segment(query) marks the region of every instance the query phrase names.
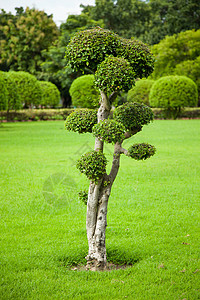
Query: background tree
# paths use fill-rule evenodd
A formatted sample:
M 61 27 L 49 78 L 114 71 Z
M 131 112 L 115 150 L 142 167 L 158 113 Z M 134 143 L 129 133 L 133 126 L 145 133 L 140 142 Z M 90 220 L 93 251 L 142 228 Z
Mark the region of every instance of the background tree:
M 53 83 L 46 81 L 38 81 L 38 82 L 40 86 L 42 96 L 41 97 L 40 105 L 44 106 L 45 107 L 53 107 L 53 108 L 58 106 L 60 101 L 60 93 L 57 87 Z
M 146 159 L 155 153 L 155 148 L 148 144 L 137 144 L 132 146 L 126 151 L 122 146 L 123 141 L 140 131 L 144 125 L 152 121 L 153 114 L 150 108 L 144 105 L 135 103 L 127 103 L 118 107 L 114 113 L 114 119 L 110 121 L 109 117 L 112 103 L 120 91 L 128 91 L 134 83 L 134 79 L 138 77 L 148 76 L 153 70 L 153 60 L 148 48 L 143 44 L 133 40 L 124 40 L 112 32 L 99 28 L 78 32 L 71 40 L 66 49 L 66 58 L 71 67 L 75 70 L 79 69 L 90 68 L 95 74 L 95 82 L 101 93 L 100 105 L 97 115 L 88 111 L 74 111 L 67 119 L 65 125 L 67 130 L 75 131 L 80 133 L 89 132 L 93 132 L 95 139 L 95 146 L 94 151 L 84 154 L 80 159 L 77 164 L 78 169 L 87 176 L 90 181 L 87 203 L 87 234 L 89 249 L 86 259 L 88 268 L 93 269 L 104 269 L 106 262 L 105 231 L 107 224 L 107 206 L 111 188 L 119 170 L 120 156 L 124 154 L 136 159 Z M 106 172 L 106 165 L 107 161 L 103 152 L 104 142 L 110 143 L 114 143 L 114 152 L 111 170 L 108 175 Z
M 154 82 L 154 80 L 147 79 L 144 79 L 136 81 L 135 87 L 134 85 L 128 92 L 127 99 L 128 102 L 134 102 L 143 103 L 149 106 L 149 94 L 152 86 Z
M 99 102 L 100 95 L 98 90 L 95 86 L 94 80 L 95 81 L 94 75 L 90 74 L 92 75 L 87 75 L 81 76 L 75 79 L 72 84 L 69 91 L 72 99 L 72 105 L 76 107 L 87 108 L 95 108 L 98 106 Z
M 6 16 L 7 22 L 1 25 L 2 38 L 0 42 L 0 46 L 1 64 L 6 64 L 8 68 L 16 71 L 20 70 L 27 71 L 34 74 L 41 70 L 40 65 L 43 60 L 41 53 L 42 49 L 47 49 L 57 38 L 59 34 L 58 29 L 52 18 L 52 15 L 48 16 L 44 11 L 40 11 L 36 9 L 30 9 L 27 7 L 25 11 L 18 9 L 17 12 L 18 13 L 15 17 L 11 16 L 10 17 Z M 5 20 L 5 13 L 3 12 L 3 16 Z
M 167 76 L 159 79 L 154 83 L 151 89 L 149 97 L 150 105 L 153 107 L 159 107 L 164 108 L 164 113 L 167 118 L 172 118 L 176 119 L 179 115 L 182 108 L 187 107 L 193 107 L 197 106 L 198 100 L 198 96 L 197 87 L 195 83 L 190 79 L 184 76 Z

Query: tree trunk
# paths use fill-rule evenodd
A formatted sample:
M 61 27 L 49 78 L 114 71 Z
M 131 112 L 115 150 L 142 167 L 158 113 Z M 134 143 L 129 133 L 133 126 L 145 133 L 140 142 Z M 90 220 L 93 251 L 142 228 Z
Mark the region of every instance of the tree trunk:
M 87 257 L 87 268 L 91 270 L 102 270 L 106 268 L 106 250 L 105 237 L 107 222 L 107 207 L 112 185 L 116 176 L 118 171 L 119 165 L 120 154 L 117 155 L 115 145 L 115 151 L 113 159 L 113 164 L 110 175 L 104 174 L 103 178 L 96 184 L 91 181 L 89 188 L 87 206 L 87 217 L 86 224 L 88 243 L 89 249 Z M 98 122 L 108 118 L 110 111 L 110 106 L 109 101 L 106 95 L 101 91 L 101 98 L 100 107 L 97 114 L 98 118 Z M 103 142 L 97 138 L 95 140 L 95 151 L 103 151 Z

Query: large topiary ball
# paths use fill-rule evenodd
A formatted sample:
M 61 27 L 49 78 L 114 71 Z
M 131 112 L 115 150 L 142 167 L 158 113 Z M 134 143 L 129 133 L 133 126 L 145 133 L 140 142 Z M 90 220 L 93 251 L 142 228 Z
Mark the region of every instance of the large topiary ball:
M 6 87 L 6 83 L 4 79 L 4 77 L 1 72 L 0 75 L 0 111 L 5 110 L 7 110 L 8 106 L 8 92 Z
M 60 99 L 60 93 L 56 85 L 50 82 L 46 81 L 38 81 L 42 92 L 42 98 L 40 103 L 42 106 L 49 107 L 55 107 L 59 105 Z
M 38 81 L 35 76 L 32 75 L 27 72 L 22 72 L 24 71 L 16 72 L 13 71 L 9 72 L 9 74 L 10 78 L 15 81 L 18 91 L 21 100 L 24 107 L 27 108 L 31 106 L 38 106 L 41 102 L 42 97 L 42 93 L 40 85 Z
M 139 130 L 145 125 L 149 123 L 153 120 L 153 113 L 151 109 L 147 106 L 143 104 L 137 103 L 126 103 L 116 108 L 113 114 L 113 119 L 123 124 L 127 131 L 132 131 L 136 129 Z
M 109 56 L 99 65 L 95 74 L 96 85 L 98 88 L 106 93 L 110 94 L 115 91 L 127 91 L 131 88 L 134 83 L 135 74 L 129 62 L 123 58 L 113 57 L 114 56 Z
M 94 83 L 94 75 L 85 75 L 80 77 L 79 77 L 72 82 L 69 92 L 72 100 L 72 105 L 75 107 L 86 108 L 90 108 L 90 109 L 98 107 L 99 104 L 100 94 Z
M 20 109 L 22 105 L 21 106 L 21 101 L 16 84 L 14 80 L 10 74 L 10 72 L 0 72 L 2 77 L 3 77 L 7 91 L 8 97 L 8 101 L 7 110 L 16 110 Z
M 150 106 L 149 101 L 149 94 L 152 86 L 155 80 L 143 79 L 141 80 L 136 81 L 135 86 L 134 86 L 128 91 L 127 100 L 129 102 L 134 102 L 143 103 L 149 106 Z
M 170 113 L 171 111 L 172 116 L 176 119 L 182 107 L 192 107 L 197 106 L 198 100 L 198 96 L 197 87 L 195 83 L 191 79 L 184 76 L 178 76 L 166 76 L 159 79 L 154 83 L 151 89 L 149 97 L 150 105 L 153 107 L 159 107 L 163 108 Z

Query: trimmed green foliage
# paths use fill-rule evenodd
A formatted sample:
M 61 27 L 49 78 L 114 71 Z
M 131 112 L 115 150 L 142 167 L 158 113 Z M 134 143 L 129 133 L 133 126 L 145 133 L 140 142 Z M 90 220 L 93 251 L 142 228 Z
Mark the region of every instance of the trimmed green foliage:
M 94 126 L 97 122 L 97 113 L 96 111 L 88 110 L 84 109 L 86 110 L 82 110 L 76 111 L 70 114 L 67 118 L 65 122 L 65 126 L 66 130 L 81 133 L 92 132 L 93 125 Z
M 143 79 L 141 80 L 136 81 L 135 86 L 131 88 L 128 92 L 127 98 L 128 102 L 134 102 L 143 103 L 149 106 L 149 96 L 150 90 L 155 80 Z
M 132 158 L 136 159 L 137 160 L 147 160 L 145 159 L 149 158 L 155 154 L 156 150 L 156 148 L 152 145 L 144 143 L 140 143 L 142 144 L 135 144 L 131 146 L 128 150 L 128 155 Z
M 79 200 L 81 201 L 86 205 L 87 205 L 88 195 L 88 191 L 84 190 L 83 190 L 81 191 L 80 191 L 78 195 L 79 195 Z
M 151 89 L 149 97 L 151 107 L 161 107 L 166 109 L 166 113 L 171 114 L 175 118 L 177 117 L 182 107 L 192 107 L 197 106 L 198 98 L 197 86 L 191 79 L 184 76 L 166 76 L 157 80 L 153 85 Z
M 105 172 L 106 172 L 106 168 L 107 160 L 105 156 L 102 151 L 91 151 L 81 156 L 81 158 L 77 161 L 77 165 L 76 166 L 78 170 L 86 175 L 88 179 L 94 181 L 96 184 L 100 178 L 101 179 Z
M 153 113 L 151 109 L 147 106 L 143 104 L 135 103 L 126 103 L 116 108 L 113 115 L 113 118 L 124 125 L 126 129 L 126 130 L 131 131 L 137 129 L 141 129 L 143 125 L 146 125 L 152 121 L 153 121 Z
M 112 120 L 108 119 L 100 122 L 94 126 L 92 131 L 95 137 L 96 137 L 105 142 L 114 144 L 117 142 L 122 142 L 123 138 L 124 140 L 125 127 L 120 123 L 115 120 Z
M 32 106 L 38 106 L 41 102 L 42 97 L 42 93 L 39 82 L 37 81 L 36 77 L 26 72 L 21 71 L 17 72 L 12 71 L 8 73 L 12 80 L 14 80 L 17 86 L 18 91 L 21 101 L 23 104 L 25 108 Z
M 98 106 L 99 102 L 100 95 L 98 90 L 95 88 L 94 81 L 94 75 L 85 75 L 77 78 L 72 82 L 69 92 L 72 100 L 72 105 L 76 107 L 87 108 L 94 108 Z
M 47 81 L 38 81 L 42 92 L 42 98 L 40 103 L 42 106 L 49 107 L 55 107 L 59 105 L 60 99 L 60 93 L 58 89 L 55 84 L 52 83 Z
M 135 74 L 129 62 L 123 58 L 113 57 L 114 56 L 109 56 L 99 65 L 95 74 L 96 84 L 98 88 L 106 93 L 110 94 L 115 91 L 115 92 L 124 91 L 128 91 L 134 83 L 134 80 Z
M 116 56 L 116 49 L 121 46 L 119 39 L 117 35 L 107 30 L 102 29 L 97 27 L 97 28 L 92 29 L 78 32 L 71 40 L 66 49 L 66 54 L 65 58 L 69 63 L 73 70 L 79 70 L 88 67 L 92 70 L 96 71 L 98 65 L 104 60 L 107 55 L 112 55 Z
M 3 77 L 1 72 L 0 75 L 0 110 L 6 110 L 8 107 L 8 92 L 6 86 L 5 80 L 4 79 L 4 75 Z
M 14 80 L 10 74 L 9 72 L 0 72 L 2 77 L 3 77 L 7 91 L 8 97 L 8 103 L 7 110 L 17 110 L 21 108 L 21 101 L 16 84 Z
M 152 73 L 154 66 L 154 59 L 149 49 L 145 44 L 140 41 L 127 39 L 120 39 L 121 43 L 122 46 L 118 49 L 118 55 L 123 57 L 130 62 L 131 66 L 136 74 L 136 78 L 140 78 L 147 77 Z

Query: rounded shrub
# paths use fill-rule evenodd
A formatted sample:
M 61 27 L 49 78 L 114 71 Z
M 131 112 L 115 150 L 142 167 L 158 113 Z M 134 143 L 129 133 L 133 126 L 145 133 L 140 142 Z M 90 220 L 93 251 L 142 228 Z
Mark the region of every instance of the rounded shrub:
M 56 85 L 50 82 L 46 81 L 38 81 L 42 92 L 42 98 L 40 103 L 42 106 L 49 107 L 55 107 L 59 105 L 60 99 L 60 93 Z
M 99 138 L 99 139 L 108 143 L 112 143 L 114 144 L 117 142 L 122 142 L 124 138 L 125 128 L 122 124 L 114 120 L 111 120 L 107 119 L 109 120 L 104 120 L 95 125 L 94 126 L 92 131 L 93 131 L 94 136 Z
M 1 71 L 0 76 L 0 108 L 1 112 L 3 110 L 7 110 L 8 106 L 8 92 L 6 87 L 6 83 L 4 79 L 4 77 Z
M 151 109 L 147 106 L 143 104 L 137 103 L 130 103 L 128 102 L 116 108 L 113 114 L 113 119 L 123 124 L 127 131 L 132 131 L 136 129 L 141 129 L 143 125 L 145 125 L 149 123 L 153 120 L 153 113 Z
M 39 82 L 38 81 L 35 76 L 32 75 L 27 72 L 20 71 L 18 72 L 11 71 L 9 74 L 10 78 L 15 81 L 18 91 L 21 101 L 24 107 L 27 108 L 31 106 L 36 106 L 40 105 L 42 97 L 42 93 Z
M 5 84 L 7 90 L 8 100 L 7 110 L 17 110 L 21 108 L 21 101 L 16 84 L 12 77 L 11 75 L 10 77 L 10 72 L 0 72 L 0 73 L 4 80 Z
M 150 105 L 153 107 L 157 107 L 164 108 L 165 110 L 166 117 L 171 117 L 175 118 L 180 114 L 181 108 L 188 107 L 192 107 L 197 106 L 198 100 L 198 96 L 197 87 L 195 83 L 190 78 L 183 76 L 178 76 L 168 76 L 162 77 L 155 82 L 152 87 L 150 93 L 149 97 Z
M 72 82 L 69 92 L 72 100 L 72 105 L 76 107 L 87 108 L 95 108 L 97 107 L 99 103 L 100 95 L 98 90 L 95 86 L 94 81 L 94 75 L 85 75 L 77 78 Z
M 129 102 L 134 102 L 143 103 L 149 106 L 150 106 L 149 101 L 149 94 L 152 86 L 155 80 L 143 79 L 141 80 L 136 81 L 135 86 L 134 86 L 128 91 L 127 100 Z
M 135 74 L 129 62 L 123 58 L 113 57 L 114 56 L 109 56 L 99 65 L 95 74 L 95 82 L 97 87 L 101 90 L 105 92 L 110 94 L 115 91 L 127 91 L 131 88 L 134 83 Z
M 147 160 L 145 159 L 149 158 L 155 154 L 156 150 L 156 148 L 152 145 L 144 143 L 140 143 L 142 144 L 135 144 L 130 147 L 129 147 L 128 151 L 128 155 L 132 158 L 138 160 Z
M 102 151 L 91 151 L 81 156 L 76 165 L 80 172 L 85 174 L 87 177 L 89 179 L 97 183 L 99 179 L 101 179 L 104 174 L 106 171 L 107 160 L 105 156 Z
M 65 129 L 69 131 L 72 131 L 80 133 L 92 132 L 93 125 L 94 126 L 97 122 L 97 112 L 94 110 L 79 110 L 71 113 L 67 118 L 65 122 Z

